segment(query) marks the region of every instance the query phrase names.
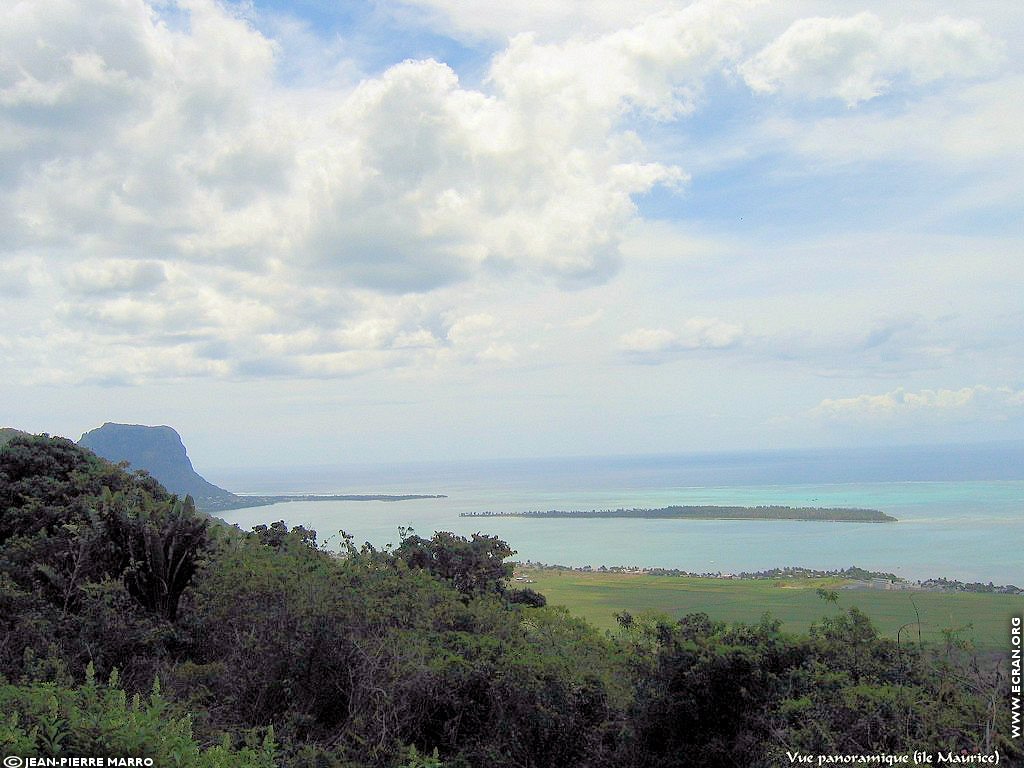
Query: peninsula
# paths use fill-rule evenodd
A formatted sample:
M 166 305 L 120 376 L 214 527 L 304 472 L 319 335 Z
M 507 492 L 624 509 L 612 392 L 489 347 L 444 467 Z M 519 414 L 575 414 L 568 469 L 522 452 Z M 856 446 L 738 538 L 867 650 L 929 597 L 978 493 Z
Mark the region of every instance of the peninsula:
M 113 423 L 109 422 L 82 435 L 79 444 L 112 463 L 127 462 L 131 469 L 148 472 L 171 493 L 192 497 L 198 509 L 211 514 L 244 508 L 263 506 L 285 502 L 310 501 L 373 501 L 390 502 L 447 497 L 436 494 L 336 494 L 244 495 L 236 494 L 214 485 L 195 471 L 180 435 L 171 427 Z M 0 432 L 0 446 L 21 432 L 4 427 Z
M 443 494 L 400 494 L 396 495 L 380 494 L 295 494 L 291 495 L 236 495 L 231 499 L 221 503 L 210 503 L 203 510 L 210 512 L 264 506 L 281 503 L 292 502 L 352 501 L 366 501 L 395 502 L 425 499 L 438 499 L 449 498 Z
M 566 511 L 558 510 L 515 512 L 474 512 L 462 513 L 460 517 L 507 517 L 595 519 L 618 518 L 653 519 L 738 520 L 789 520 L 835 522 L 867 522 L 884 523 L 897 522 L 897 519 L 878 510 L 855 508 L 821 508 L 781 506 L 777 505 L 745 507 L 737 506 L 702 506 L 671 506 L 654 509 L 576 510 Z

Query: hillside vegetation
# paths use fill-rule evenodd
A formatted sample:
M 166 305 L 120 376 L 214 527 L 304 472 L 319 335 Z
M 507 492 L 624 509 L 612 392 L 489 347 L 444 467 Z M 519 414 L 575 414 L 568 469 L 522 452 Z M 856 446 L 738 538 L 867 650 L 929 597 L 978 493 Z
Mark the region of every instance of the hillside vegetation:
M 0 427 L 0 446 L 4 445 L 16 436 L 27 436 L 27 433 L 21 431 L 13 428 L 5 427 Z
M 663 768 L 689 766 L 764 768 L 785 763 L 787 750 L 816 754 L 1000 752 L 1005 765 L 1021 756 L 1007 734 L 1006 676 L 951 647 L 938 653 L 883 638 L 860 610 L 828 610 L 802 634 L 789 634 L 768 617 L 755 623 L 724 623 L 699 612 L 673 617 L 620 615 L 615 633 L 605 633 L 553 606 L 538 591 L 509 589 L 511 547 L 496 538 L 438 533 L 425 539 L 406 529 L 399 548 L 382 551 L 350 541 L 340 555 L 319 549 L 315 532 L 278 523 L 241 533 L 196 512 L 190 499 L 170 495 L 148 475 L 127 473 L 64 439 L 18 436 L 0 450 L 0 746 L 7 755 L 133 755 L 176 766 L 443 767 L 491 766 Z

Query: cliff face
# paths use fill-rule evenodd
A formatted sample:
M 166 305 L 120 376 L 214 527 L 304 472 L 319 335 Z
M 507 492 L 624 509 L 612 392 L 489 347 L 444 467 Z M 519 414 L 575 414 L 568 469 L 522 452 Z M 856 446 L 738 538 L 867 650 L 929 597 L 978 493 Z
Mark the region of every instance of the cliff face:
M 191 495 L 199 508 L 215 506 L 236 499 L 235 495 L 208 482 L 195 471 L 180 437 L 175 430 L 167 426 L 151 426 L 108 423 L 84 434 L 78 443 L 111 462 L 128 461 L 133 469 L 146 470 L 168 490 L 181 496 Z

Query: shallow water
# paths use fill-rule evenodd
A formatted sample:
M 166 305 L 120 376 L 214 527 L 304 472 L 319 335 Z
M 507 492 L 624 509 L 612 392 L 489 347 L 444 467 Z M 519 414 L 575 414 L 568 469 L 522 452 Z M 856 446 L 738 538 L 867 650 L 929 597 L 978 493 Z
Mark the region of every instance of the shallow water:
M 1024 478 L 1002 479 L 841 481 L 804 483 L 764 482 L 773 479 L 788 480 L 799 474 L 829 480 L 897 474 L 898 461 L 881 461 L 872 453 L 859 465 L 847 455 L 842 463 L 827 454 L 772 455 L 760 463 L 755 453 L 724 456 L 629 458 L 305 468 L 282 471 L 225 471 L 213 479 L 236 491 L 254 493 L 445 493 L 449 498 L 388 502 L 294 502 L 228 512 L 223 519 L 243 527 L 280 520 L 317 529 L 323 542 L 336 543 L 339 529 L 378 546 L 397 542 L 399 526 L 412 526 L 421 536 L 445 529 L 464 535 L 478 531 L 503 537 L 518 553 L 518 559 L 570 565 L 633 565 L 682 569 L 697 572 L 738 572 L 790 565 L 832 569 L 854 565 L 914 579 L 933 577 L 1024 585 Z M 829 506 L 877 508 L 900 519 L 894 524 L 842 522 L 592 519 L 460 518 L 461 512 L 661 507 L 673 504 Z M 1012 459 L 1006 464 L 975 462 L 986 473 L 1013 477 L 1018 467 Z M 925 478 L 934 468 L 915 455 L 902 476 Z

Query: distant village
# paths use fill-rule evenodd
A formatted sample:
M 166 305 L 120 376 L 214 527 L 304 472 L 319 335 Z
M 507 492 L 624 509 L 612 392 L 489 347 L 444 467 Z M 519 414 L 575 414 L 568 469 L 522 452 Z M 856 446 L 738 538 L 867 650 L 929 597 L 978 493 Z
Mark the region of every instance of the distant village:
M 945 592 L 959 592 L 1024 595 L 1024 589 L 1014 585 L 996 585 L 992 583 L 964 582 L 942 578 L 912 581 L 902 578 L 890 573 L 875 572 L 855 567 L 833 570 L 822 570 L 799 567 L 776 568 L 754 572 L 727 573 L 723 572 L 691 572 L 677 569 L 647 568 L 636 566 L 572 566 L 525 561 L 514 563 L 515 570 L 514 581 L 521 583 L 535 583 L 529 576 L 530 570 L 562 571 L 592 573 L 613 573 L 735 580 L 745 579 L 772 580 L 826 578 L 836 578 L 848 580 L 840 589 L 853 590 L 891 590 Z

